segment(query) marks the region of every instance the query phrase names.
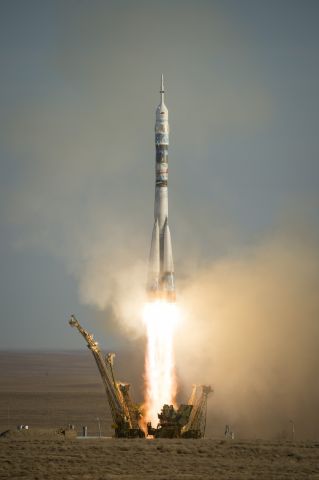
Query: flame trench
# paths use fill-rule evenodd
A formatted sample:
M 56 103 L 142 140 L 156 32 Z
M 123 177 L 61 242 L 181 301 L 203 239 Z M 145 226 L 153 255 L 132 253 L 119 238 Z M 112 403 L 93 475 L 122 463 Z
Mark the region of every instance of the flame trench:
M 174 333 L 178 316 L 178 312 L 176 304 L 163 301 L 155 301 L 145 305 L 144 310 L 144 320 L 146 328 L 147 343 L 145 361 L 145 380 L 146 386 L 145 397 L 146 419 L 156 426 L 158 422 L 158 414 L 161 410 L 164 404 L 175 404 L 176 387 L 174 353 Z

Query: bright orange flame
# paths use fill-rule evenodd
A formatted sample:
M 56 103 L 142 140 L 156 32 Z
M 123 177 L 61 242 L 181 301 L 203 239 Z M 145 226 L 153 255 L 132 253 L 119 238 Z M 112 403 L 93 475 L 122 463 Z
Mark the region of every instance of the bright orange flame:
M 176 386 L 174 356 L 174 332 L 179 315 L 178 309 L 176 304 L 163 301 L 155 301 L 145 305 L 143 315 L 147 333 L 147 345 L 145 362 L 146 378 L 146 396 L 145 400 L 146 412 L 146 419 L 156 426 L 158 422 L 158 414 L 161 410 L 164 404 L 175 404 Z

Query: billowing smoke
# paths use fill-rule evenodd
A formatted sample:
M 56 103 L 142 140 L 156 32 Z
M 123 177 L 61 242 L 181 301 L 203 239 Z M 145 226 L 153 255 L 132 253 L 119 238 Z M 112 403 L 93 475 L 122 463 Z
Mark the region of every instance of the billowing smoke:
M 142 320 L 143 306 L 145 300 L 146 270 L 146 263 L 132 258 L 128 249 L 124 250 L 118 249 L 114 247 L 111 252 L 99 250 L 83 262 L 82 266 L 78 272 L 80 298 L 83 303 L 91 305 L 102 311 L 109 309 L 111 310 L 111 320 L 106 327 L 108 329 L 113 326 L 115 330 L 122 329 L 126 335 L 134 336 L 134 338 L 143 336 Z
M 175 339 L 179 386 L 179 401 L 186 402 L 192 384 L 211 384 L 216 392 L 209 397 L 208 434 L 222 435 L 225 424 L 230 424 L 238 436 L 274 437 L 289 436 L 294 421 L 297 437 L 317 437 L 319 388 L 317 373 L 319 369 L 318 343 L 319 337 L 319 263 L 318 236 L 309 225 L 305 224 L 278 228 L 254 245 L 247 246 L 232 256 L 225 256 L 206 264 L 185 271 L 185 263 L 179 265 L 178 300 L 182 312 Z M 81 300 L 102 309 L 112 307 L 114 322 L 105 327 L 124 328 L 124 333 L 141 337 L 145 334 L 141 319 L 146 273 L 146 262 L 130 262 L 128 253 L 114 248 L 112 254 L 100 251 L 84 262 L 79 274 Z M 141 382 L 141 372 L 136 372 L 135 383 Z M 144 345 L 138 340 L 139 350 Z
M 294 421 L 297 436 L 305 437 L 318 436 L 318 415 L 319 384 L 317 379 L 319 368 L 318 344 L 319 336 L 319 259 L 318 240 L 306 226 L 301 232 L 290 228 L 284 232 L 278 232 L 243 253 L 232 258 L 223 258 L 195 273 L 190 283 L 186 281 L 182 291 L 182 302 L 185 318 L 177 340 L 177 360 L 183 385 L 194 383 L 210 383 L 216 389 L 209 401 L 209 431 L 222 434 L 224 424 L 230 424 L 239 435 L 265 436 L 288 435 Z

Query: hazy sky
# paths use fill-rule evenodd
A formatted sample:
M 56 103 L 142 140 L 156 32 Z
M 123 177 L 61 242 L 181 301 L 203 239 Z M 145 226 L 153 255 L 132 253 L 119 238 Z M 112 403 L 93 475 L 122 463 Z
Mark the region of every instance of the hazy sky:
M 246 251 L 283 224 L 306 223 L 302 234 L 308 238 L 319 226 L 318 96 L 319 74 L 319 3 L 307 0 L 161 1 L 30 1 L 2 0 L 0 6 L 0 75 L 1 247 L 1 321 L 0 348 L 80 348 L 83 342 L 66 324 L 69 314 L 74 313 L 92 330 L 98 333 L 101 342 L 114 346 L 128 341 L 128 336 L 113 328 L 121 312 L 112 302 L 114 289 L 131 291 L 132 282 L 143 288 L 153 220 L 154 182 L 154 113 L 159 100 L 160 73 L 165 76 L 171 131 L 169 191 L 169 211 L 178 286 L 186 274 L 195 281 L 198 270 L 204 265 Z M 104 336 L 103 322 L 110 324 L 111 338 Z

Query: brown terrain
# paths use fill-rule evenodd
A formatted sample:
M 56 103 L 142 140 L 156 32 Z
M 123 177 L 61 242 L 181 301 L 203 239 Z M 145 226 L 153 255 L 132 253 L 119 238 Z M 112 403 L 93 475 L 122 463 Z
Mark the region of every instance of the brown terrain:
M 319 441 L 298 441 L 226 440 L 217 436 L 200 440 L 153 440 L 147 439 L 121 440 L 112 438 L 111 419 L 104 392 L 94 361 L 89 352 L 69 353 L 28 353 L 0 352 L 0 432 L 9 431 L 0 438 L 0 478 L 7 479 L 131 479 L 204 479 L 300 479 L 319 480 Z M 88 427 L 89 438 L 66 437 L 60 429 L 71 423 L 80 436 L 84 425 Z M 29 425 L 29 431 L 17 432 L 17 425 Z M 99 422 L 101 427 L 101 439 L 99 435 Z

